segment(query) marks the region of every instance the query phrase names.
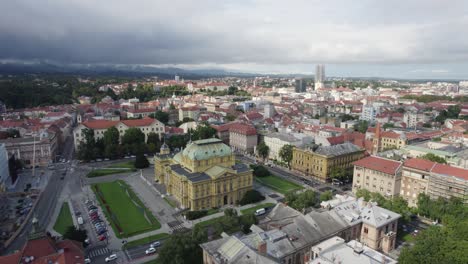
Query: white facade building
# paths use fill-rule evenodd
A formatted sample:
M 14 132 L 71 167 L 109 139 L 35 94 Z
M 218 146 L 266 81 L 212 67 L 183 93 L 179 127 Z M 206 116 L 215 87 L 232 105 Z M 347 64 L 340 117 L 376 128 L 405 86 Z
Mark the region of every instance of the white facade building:
M 302 146 L 302 140 L 297 138 L 290 134 L 278 133 L 270 133 L 272 134 L 265 135 L 264 140 L 265 144 L 269 147 L 269 154 L 268 158 L 272 160 L 276 159 L 277 160 L 281 160 L 279 153 L 281 149 L 284 145 L 292 145 L 298 147 Z

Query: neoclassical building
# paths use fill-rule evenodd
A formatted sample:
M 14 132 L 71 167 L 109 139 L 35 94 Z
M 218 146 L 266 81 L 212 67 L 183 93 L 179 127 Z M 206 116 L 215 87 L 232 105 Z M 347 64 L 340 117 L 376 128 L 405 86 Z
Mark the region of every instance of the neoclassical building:
M 253 181 L 252 171 L 246 164 L 236 164 L 234 156 L 230 148 L 219 139 L 215 138 L 211 138 L 188 143 L 187 147 L 175 155 L 170 152 L 169 148 L 165 143 L 161 148 L 160 153 L 155 155 L 155 180 L 166 186 L 167 193 L 174 196 L 178 201 L 182 208 L 188 208 L 191 210 L 199 210 L 222 206 L 238 202 L 248 190 L 252 189 Z

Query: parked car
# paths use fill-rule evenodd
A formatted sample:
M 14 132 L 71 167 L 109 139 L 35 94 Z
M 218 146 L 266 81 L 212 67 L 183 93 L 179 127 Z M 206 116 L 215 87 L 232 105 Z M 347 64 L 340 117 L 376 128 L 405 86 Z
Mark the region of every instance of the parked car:
M 94 210 L 99 209 L 94 205 L 92 204 L 88 206 L 88 210 Z
M 151 247 L 145 251 L 145 254 L 148 255 L 152 254 L 156 252 L 156 249 L 153 247 Z
M 339 180 L 335 179 L 332 180 L 332 185 L 339 185 L 337 186 L 342 185 L 343 185 L 343 182 Z
M 262 209 L 258 209 L 255 211 L 255 215 L 258 216 L 265 214 L 266 212 L 265 208 L 260 208 Z
M 77 221 L 79 225 L 82 225 L 84 222 L 82 217 L 81 216 L 77 218 Z
M 101 229 L 97 231 L 98 236 L 99 235 L 102 235 L 106 233 L 108 231 L 105 229 Z
M 99 211 L 96 209 L 91 209 L 91 211 L 90 209 L 88 213 L 91 214 L 95 212 L 97 213 Z
M 161 244 L 159 241 L 154 241 L 156 242 L 151 243 L 150 247 L 153 248 L 159 247 Z
M 102 241 L 106 240 L 107 236 L 106 238 L 106 235 L 100 235 L 98 238 L 99 241 Z
M 115 254 L 114 254 L 110 255 L 110 256 L 105 258 L 105 261 L 108 262 L 112 261 L 117 259 L 117 255 Z
M 88 258 L 85 258 L 84 263 L 86 264 L 90 264 L 91 262 L 92 261 Z

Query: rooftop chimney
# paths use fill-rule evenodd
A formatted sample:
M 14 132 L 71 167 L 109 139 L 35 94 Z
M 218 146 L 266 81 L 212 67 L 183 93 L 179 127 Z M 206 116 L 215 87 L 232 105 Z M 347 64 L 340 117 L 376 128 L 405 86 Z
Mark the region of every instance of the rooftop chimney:
M 257 246 L 257 248 L 258 252 L 262 254 L 266 254 L 267 252 L 267 243 L 265 241 L 261 241 Z

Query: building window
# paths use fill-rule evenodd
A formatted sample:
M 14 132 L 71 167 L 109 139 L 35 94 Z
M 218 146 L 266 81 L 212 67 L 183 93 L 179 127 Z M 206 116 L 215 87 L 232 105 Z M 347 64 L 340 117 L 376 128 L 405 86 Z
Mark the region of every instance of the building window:
M 364 227 L 364 233 L 367 234 L 368 234 L 368 228 L 366 227 Z

